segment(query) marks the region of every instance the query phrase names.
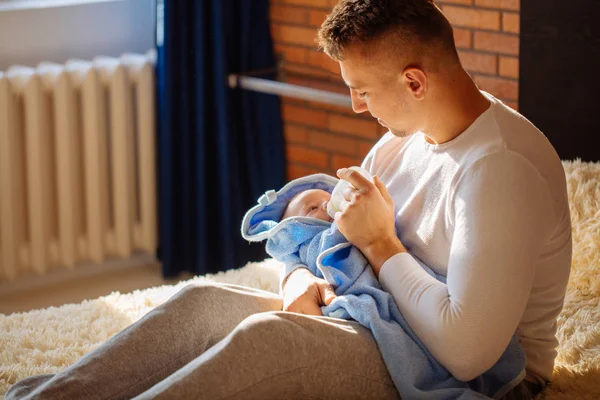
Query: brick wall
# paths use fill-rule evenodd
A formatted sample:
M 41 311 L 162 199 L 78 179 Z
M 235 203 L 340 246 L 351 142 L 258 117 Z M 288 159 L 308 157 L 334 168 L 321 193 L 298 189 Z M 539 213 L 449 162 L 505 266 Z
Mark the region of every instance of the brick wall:
M 488 91 L 514 108 L 518 107 L 519 0 L 438 0 L 438 4 L 454 26 L 456 42 L 463 65 L 481 89 Z M 288 164 L 287 173 L 288 179 L 318 172 L 334 174 L 338 168 L 359 164 L 370 148 L 385 131 L 368 113 L 361 115 L 353 114 L 352 109 L 287 98 L 282 98 L 282 107 Z M 315 78 L 320 81 L 341 82 L 338 64 L 316 50 L 315 39 L 317 29 L 337 0 L 271 0 L 271 25 L 276 51 L 284 61 L 286 72 Z

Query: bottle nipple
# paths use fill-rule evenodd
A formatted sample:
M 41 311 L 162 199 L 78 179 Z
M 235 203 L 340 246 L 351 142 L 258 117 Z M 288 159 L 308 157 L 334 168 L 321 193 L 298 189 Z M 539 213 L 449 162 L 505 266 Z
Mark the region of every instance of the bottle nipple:
M 327 212 L 331 218 L 335 218 L 335 213 L 342 210 L 340 208 L 341 202 L 345 200 L 343 194 L 345 189 L 349 187 L 354 188 L 354 186 L 347 181 L 340 179 L 332 191 L 331 198 L 327 206 Z M 349 168 L 358 172 L 370 181 L 373 182 L 373 176 L 366 170 L 357 166 L 353 166 Z

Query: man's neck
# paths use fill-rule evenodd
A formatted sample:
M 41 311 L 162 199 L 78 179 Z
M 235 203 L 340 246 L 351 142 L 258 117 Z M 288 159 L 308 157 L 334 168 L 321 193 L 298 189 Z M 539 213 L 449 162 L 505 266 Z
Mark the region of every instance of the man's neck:
M 461 69 L 453 76 L 441 83 L 444 87 L 439 92 L 441 95 L 436 100 L 435 115 L 431 115 L 430 119 L 431 123 L 423 132 L 428 142 L 434 144 L 441 144 L 454 139 L 467 129 L 476 119 L 490 107 L 490 102 L 480 91 L 470 77 L 464 70 Z

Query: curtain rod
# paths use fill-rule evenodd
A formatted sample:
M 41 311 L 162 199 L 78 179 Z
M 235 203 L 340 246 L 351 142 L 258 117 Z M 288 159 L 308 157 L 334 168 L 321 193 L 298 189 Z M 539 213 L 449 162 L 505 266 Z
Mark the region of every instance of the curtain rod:
M 229 87 L 234 88 L 239 87 L 247 90 L 302 99 L 317 102 L 340 106 L 351 107 L 351 100 L 350 96 L 324 90 L 261 78 L 231 74 L 229 77 Z

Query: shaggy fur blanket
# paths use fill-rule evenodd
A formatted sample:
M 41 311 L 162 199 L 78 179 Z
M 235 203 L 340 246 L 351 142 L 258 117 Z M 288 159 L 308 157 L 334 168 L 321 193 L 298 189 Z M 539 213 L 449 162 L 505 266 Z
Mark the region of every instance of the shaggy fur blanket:
M 30 375 L 56 372 L 63 369 L 166 300 L 189 282 L 203 280 L 232 283 L 277 292 L 281 265 L 272 258 L 259 263 L 250 263 L 242 268 L 214 275 L 201 276 L 173 285 L 161 286 L 126 294 L 116 292 L 100 298 L 46 309 L 0 316 L 0 397 L 15 382 Z M 600 163 L 585 163 L 578 161 L 563 161 L 567 177 L 573 229 L 573 241 L 574 247 L 571 276 L 563 310 L 558 319 L 558 338 L 560 343 L 552 384 L 545 391 L 545 398 L 549 400 L 576 399 L 600 399 Z

